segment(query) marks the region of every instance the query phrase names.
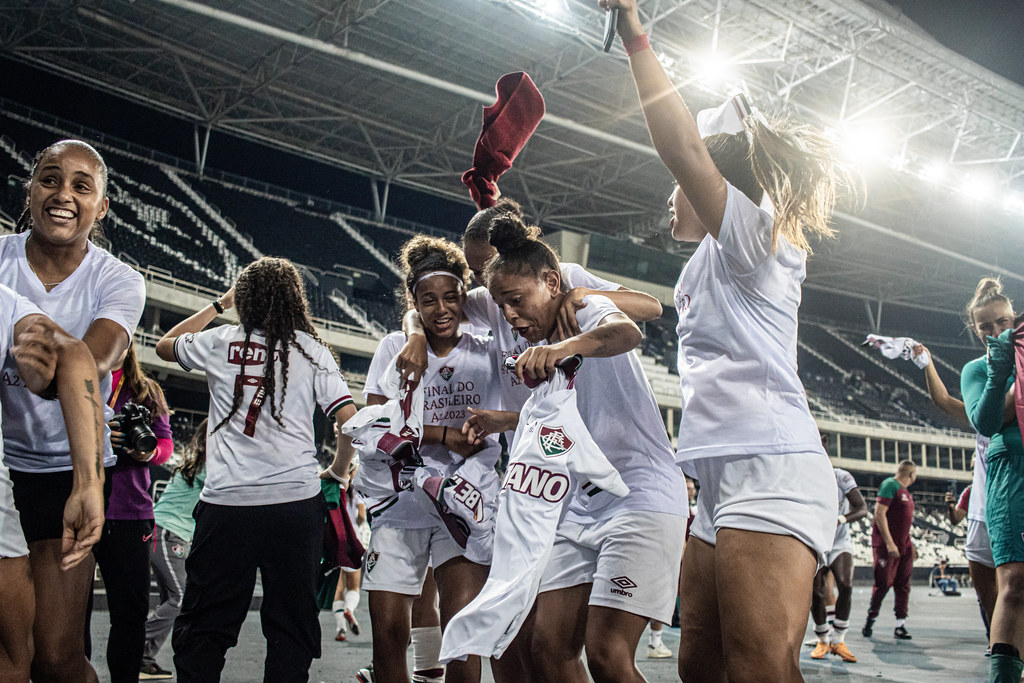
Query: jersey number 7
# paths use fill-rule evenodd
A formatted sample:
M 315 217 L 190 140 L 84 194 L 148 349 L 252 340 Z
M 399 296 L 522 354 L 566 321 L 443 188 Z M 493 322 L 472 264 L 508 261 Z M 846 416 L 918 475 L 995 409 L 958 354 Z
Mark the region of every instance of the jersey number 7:
M 250 404 L 245 420 L 245 427 L 243 433 L 249 437 L 254 437 L 255 431 L 256 423 L 260 415 L 265 399 L 266 393 L 263 382 L 263 376 L 243 375 L 236 376 L 235 389 L 236 394 L 245 387 L 255 387 L 256 390 Z

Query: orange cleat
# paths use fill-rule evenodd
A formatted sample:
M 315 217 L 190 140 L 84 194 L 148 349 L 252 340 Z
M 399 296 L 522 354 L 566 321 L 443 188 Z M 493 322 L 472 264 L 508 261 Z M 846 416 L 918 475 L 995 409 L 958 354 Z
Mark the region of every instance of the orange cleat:
M 838 643 L 833 643 L 830 649 L 832 654 L 840 656 L 844 662 L 853 663 L 857 662 L 857 658 L 849 650 L 845 642 L 840 642 Z
M 830 652 L 830 648 L 828 644 L 823 642 L 819 641 L 813 652 L 810 655 L 812 659 L 824 659 Z

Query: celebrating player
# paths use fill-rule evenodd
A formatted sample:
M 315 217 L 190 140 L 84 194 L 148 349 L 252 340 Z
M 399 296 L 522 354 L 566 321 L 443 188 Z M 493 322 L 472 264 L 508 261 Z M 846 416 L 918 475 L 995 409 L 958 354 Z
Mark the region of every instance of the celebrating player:
M 457 245 L 442 239 L 420 236 L 405 244 L 400 255 L 408 295 L 422 322 L 428 347 L 428 364 L 422 377 L 424 434 L 420 453 L 425 466 L 447 476 L 466 456 L 485 461 L 497 488 L 493 467 L 501 450 L 492 440 L 482 452 L 460 430 L 469 415 L 467 408 L 498 409 L 500 402 L 498 379 L 488 340 L 460 331 L 469 270 Z M 494 534 L 472 534 L 463 549 L 437 517 L 426 514 L 410 490 L 399 490 L 395 504 L 385 505 L 365 494 L 372 531 L 363 586 L 368 591 L 373 637 L 374 676 L 378 682 L 409 681 L 404 652 L 409 644 L 413 600 L 420 594 L 428 567 L 432 567 L 439 597 L 442 626 L 477 594 L 486 580 Z M 368 405 L 382 404 L 387 400 L 381 387 L 381 378 L 405 342 L 405 335 L 396 331 L 383 339 L 373 358 L 365 387 Z M 382 482 L 386 488 L 394 479 L 391 471 L 385 464 L 363 460 L 356 486 L 362 491 L 366 481 Z M 480 659 L 475 657 L 463 662 L 452 662 L 446 670 L 446 680 L 480 680 Z M 487 514 L 492 522 L 497 501 L 491 498 Z
M 330 349 L 315 335 L 300 274 L 288 260 L 263 257 L 245 268 L 230 292 L 172 328 L 157 344 L 157 354 L 165 360 L 176 360 L 185 370 L 205 370 L 210 399 L 205 482 L 194 514 L 196 525 L 191 552 L 186 562 L 187 580 L 181 610 L 173 629 L 174 662 L 179 682 L 218 679 L 227 649 L 234 646 L 252 596 L 258 567 L 263 585 L 262 626 L 267 642 L 265 681 L 306 680 L 312 658 L 320 656 L 320 632 L 315 587 L 322 546 L 326 507 L 318 478 L 312 416 L 317 405 L 340 425 L 355 413 L 351 395 Z M 330 472 L 339 479 L 347 474 L 352 455 L 350 439 L 340 438 Z M 203 330 L 218 314 L 236 304 L 240 323 Z
M 649 619 L 670 623 L 687 511 L 684 479 L 672 461 L 671 450 L 653 392 L 636 356 L 629 352 L 642 340 L 638 328 L 605 296 L 589 295 L 575 314 L 581 333 L 559 341 L 559 315 L 569 295 L 563 290 L 561 270 L 554 250 L 538 239 L 539 228 L 526 226 L 518 216 L 507 212 L 491 221 L 490 240 L 498 255 L 487 263 L 484 275 L 489 290 L 514 334 L 528 344 L 517 360 L 515 377 L 547 378 L 559 359 L 579 353 L 586 358 L 574 381 L 580 415 L 595 441 L 631 490 L 623 499 L 602 491 L 591 497 L 577 490 L 557 531 L 551 555 L 540 582 L 530 646 L 534 680 L 587 680 L 580 652 L 586 647 L 590 675 L 597 681 L 644 680 L 634 664 L 635 649 Z
M 680 674 L 685 680 L 722 678 L 776 680 L 799 680 L 799 646 L 811 602 L 807 588 L 835 533 L 834 479 L 796 370 L 797 317 L 809 235 L 826 236 L 841 172 L 822 133 L 783 121 L 770 123 L 757 113 L 744 118 L 741 133 L 701 137 L 695 121 L 648 44 L 634 0 L 598 0 L 603 9 L 619 9 L 617 27 L 624 44 L 653 143 L 678 185 L 669 200 L 670 225 L 674 239 L 701 243 L 682 271 L 675 290 L 682 404 L 678 462 L 702 487 L 682 574 Z M 774 214 L 759 208 L 766 196 L 774 208 Z
M 967 363 L 961 374 L 961 389 L 968 418 L 980 435 L 991 438 L 986 454 L 985 513 L 998 589 L 990 626 L 991 659 L 989 681 L 1018 681 L 1024 666 L 1020 654 L 1024 649 L 1024 450 L 1014 405 L 1014 344 L 1013 339 L 1014 313 L 1010 300 L 1003 294 L 999 280 L 984 277 L 979 284 L 968 308 L 972 329 L 988 346 L 987 355 Z
M 108 210 L 107 167 L 96 149 L 78 140 L 63 140 L 43 149 L 33 167 L 27 189 L 27 206 L 17 222 L 18 234 L 0 237 L 0 282 L 27 298 L 69 334 L 84 341 L 96 362 L 99 385 L 90 385 L 101 404 L 111 392 L 111 369 L 126 351 L 146 302 L 143 277 L 89 240 Z M 21 522 L 30 551 L 30 562 L 36 594 L 35 647 L 32 670 L 33 681 L 95 681 L 95 674 L 84 652 L 85 611 L 93 576 L 93 557 L 63 572 L 62 568 L 63 510 L 76 482 L 67 434 L 68 427 L 56 402 L 43 400 L 16 383 L 0 384 L 0 397 L 7 406 L 3 426 L 6 454 Z M 105 428 L 102 467 L 111 467 L 115 460 Z M 113 417 L 113 409 L 104 407 L 105 419 Z

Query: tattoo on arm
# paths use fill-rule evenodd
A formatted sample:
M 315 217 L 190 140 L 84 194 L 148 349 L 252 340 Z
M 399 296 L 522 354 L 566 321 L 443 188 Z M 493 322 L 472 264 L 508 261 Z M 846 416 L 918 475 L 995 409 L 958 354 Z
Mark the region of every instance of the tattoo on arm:
M 98 424 L 103 424 L 103 413 L 102 409 L 96 400 L 96 394 L 93 381 L 88 379 L 84 381 L 85 387 L 87 393 L 85 397 L 93 408 L 95 418 Z M 104 432 L 102 427 L 97 434 L 96 449 L 96 473 L 97 477 L 102 476 L 103 464 L 103 438 Z

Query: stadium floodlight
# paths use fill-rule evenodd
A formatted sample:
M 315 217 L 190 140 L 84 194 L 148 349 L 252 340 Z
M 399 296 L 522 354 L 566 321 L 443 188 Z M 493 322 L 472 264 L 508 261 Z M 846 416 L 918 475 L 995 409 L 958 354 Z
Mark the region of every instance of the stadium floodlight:
M 721 86 L 732 77 L 732 70 L 730 60 L 719 51 L 715 50 L 694 55 L 692 59 L 696 77 L 706 85 L 712 87 Z
M 980 174 L 970 174 L 965 177 L 960 185 L 961 191 L 964 196 L 977 200 L 984 200 L 990 197 L 994 191 L 994 182 L 989 178 Z
M 864 166 L 881 164 L 891 158 L 892 140 L 892 135 L 886 128 L 875 123 L 864 122 L 856 124 L 843 125 L 840 130 L 840 140 L 844 155 L 853 163 Z
M 1019 215 L 1024 215 L 1024 197 L 1016 193 L 1011 193 L 1006 195 L 1003 201 L 1003 208 L 1006 212 Z
M 947 179 L 950 173 L 949 165 L 939 162 L 932 162 L 922 167 L 918 174 L 924 180 L 935 183 L 940 183 Z

